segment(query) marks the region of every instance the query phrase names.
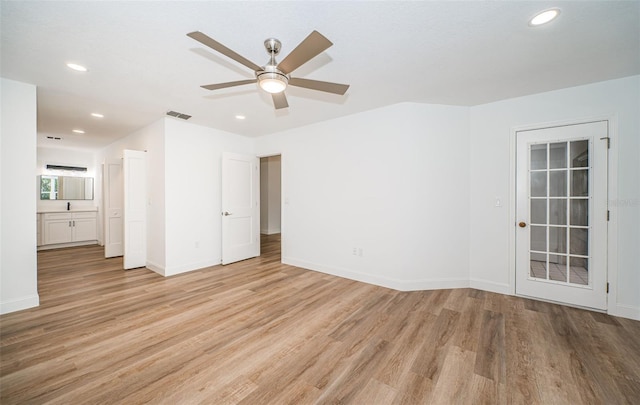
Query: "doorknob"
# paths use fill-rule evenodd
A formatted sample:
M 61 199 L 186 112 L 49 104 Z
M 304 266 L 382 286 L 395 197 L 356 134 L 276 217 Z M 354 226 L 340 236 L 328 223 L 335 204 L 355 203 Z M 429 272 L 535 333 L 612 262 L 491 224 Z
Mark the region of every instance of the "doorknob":
M 232 215 L 232 213 L 226 211 L 221 215 L 227 216 Z
M 526 223 L 524 222 L 519 222 L 519 227 L 524 228 L 526 227 Z

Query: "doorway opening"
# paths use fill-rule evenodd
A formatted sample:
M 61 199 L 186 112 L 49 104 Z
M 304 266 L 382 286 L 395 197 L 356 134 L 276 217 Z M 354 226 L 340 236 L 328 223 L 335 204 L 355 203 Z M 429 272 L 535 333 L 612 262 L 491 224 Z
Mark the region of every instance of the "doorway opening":
M 280 251 L 281 239 L 281 215 L 282 211 L 281 166 L 281 155 L 273 155 L 260 158 L 260 218 L 261 252 L 262 254 L 276 249 Z

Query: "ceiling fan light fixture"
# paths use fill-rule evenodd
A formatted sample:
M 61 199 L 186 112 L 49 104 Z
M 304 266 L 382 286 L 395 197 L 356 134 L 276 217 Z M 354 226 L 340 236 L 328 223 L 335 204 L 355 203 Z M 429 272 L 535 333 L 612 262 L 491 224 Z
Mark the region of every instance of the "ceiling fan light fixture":
M 260 73 L 257 77 L 260 88 L 269 93 L 280 93 L 285 90 L 288 84 L 288 80 L 287 76 L 280 73 L 274 72 L 266 72 Z

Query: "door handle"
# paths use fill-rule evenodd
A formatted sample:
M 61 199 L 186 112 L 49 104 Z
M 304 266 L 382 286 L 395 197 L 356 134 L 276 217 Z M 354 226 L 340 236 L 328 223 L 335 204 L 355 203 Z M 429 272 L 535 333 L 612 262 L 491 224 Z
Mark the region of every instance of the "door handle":
M 522 228 L 525 228 L 527 224 L 524 222 L 519 222 L 518 226 Z
M 228 216 L 233 214 L 227 211 L 226 211 L 221 214 L 224 216 Z

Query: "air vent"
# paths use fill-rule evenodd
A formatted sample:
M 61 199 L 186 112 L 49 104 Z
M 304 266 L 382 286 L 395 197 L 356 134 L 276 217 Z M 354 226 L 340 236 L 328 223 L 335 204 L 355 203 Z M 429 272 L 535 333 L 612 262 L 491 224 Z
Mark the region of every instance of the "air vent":
M 62 140 L 62 138 L 61 137 L 47 136 L 47 139 L 58 140 Z
M 178 118 L 185 120 L 187 120 L 191 118 L 191 116 L 186 114 L 181 113 L 174 111 L 168 111 L 166 114 L 166 115 Z
M 76 167 L 72 166 L 54 165 L 48 164 L 47 163 L 46 168 L 50 170 L 62 170 L 77 171 L 81 171 L 86 172 L 88 168 L 84 167 Z

